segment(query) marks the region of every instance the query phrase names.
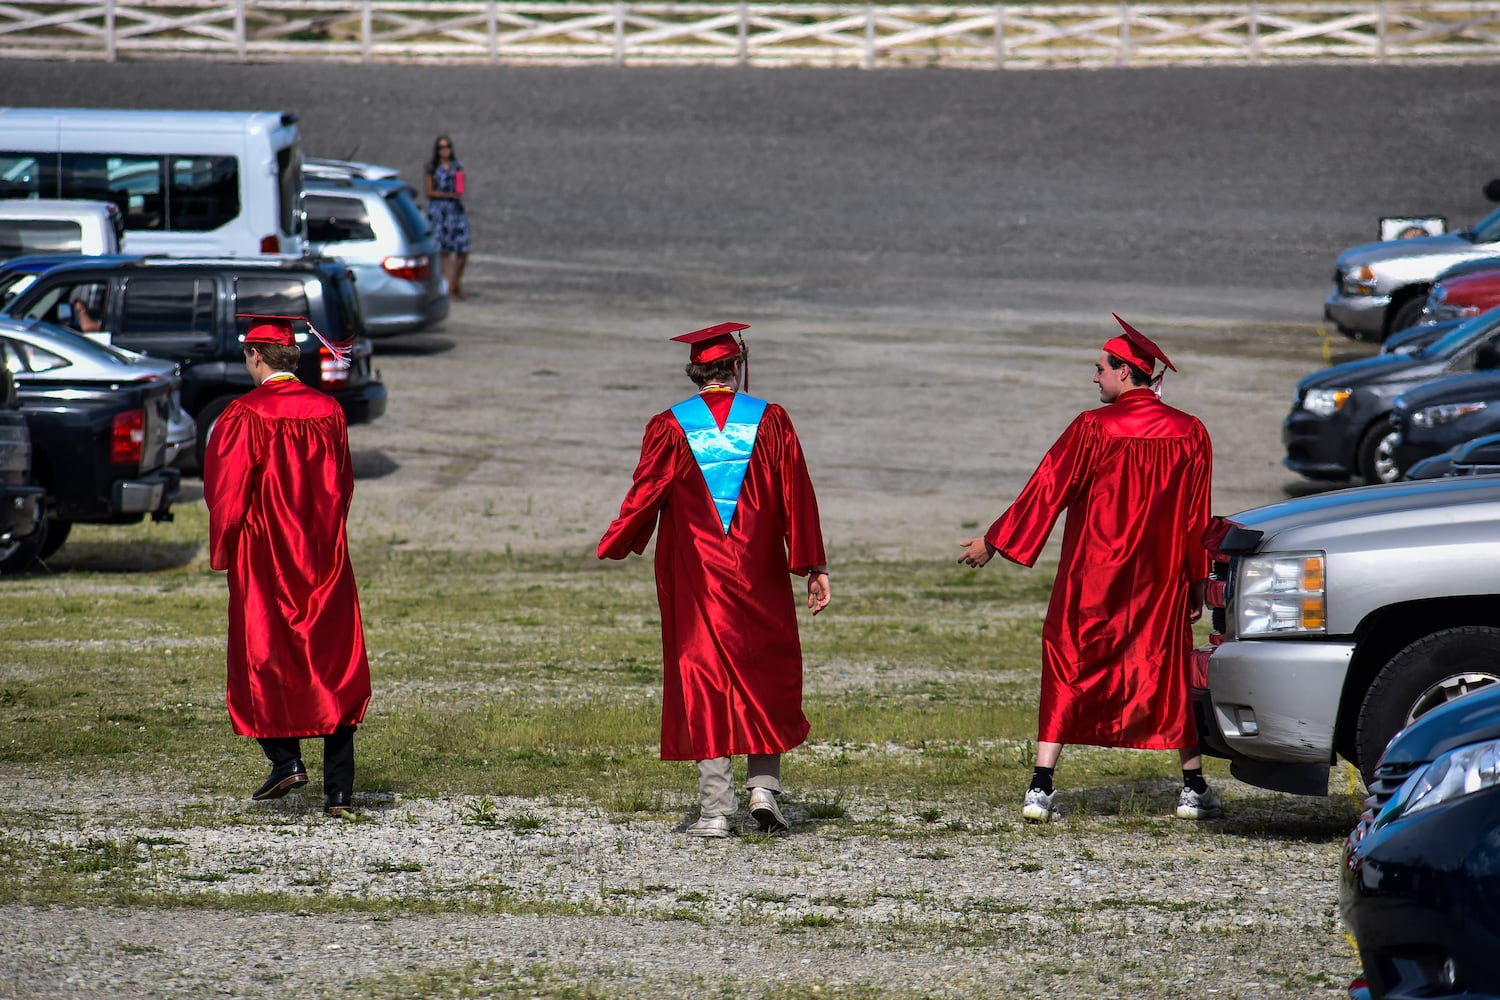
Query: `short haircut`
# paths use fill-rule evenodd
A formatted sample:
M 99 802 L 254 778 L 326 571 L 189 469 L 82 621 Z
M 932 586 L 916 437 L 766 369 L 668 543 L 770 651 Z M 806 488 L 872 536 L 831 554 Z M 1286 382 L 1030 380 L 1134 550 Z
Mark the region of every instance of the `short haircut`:
M 1111 368 L 1117 368 L 1125 365 L 1129 370 L 1131 384 L 1138 386 L 1145 386 L 1150 384 L 1152 380 L 1152 374 L 1144 370 L 1127 360 L 1119 357 L 1112 353 L 1106 352 Z
M 272 369 L 278 371 L 294 371 L 299 363 L 301 351 L 297 346 L 257 342 L 243 344 L 244 352 L 247 361 L 252 351 L 259 353 L 263 361 Z
M 742 353 L 705 363 L 686 363 L 684 370 L 688 377 L 700 388 L 709 382 L 730 382 L 734 377 L 736 363 L 748 357 L 748 347 Z

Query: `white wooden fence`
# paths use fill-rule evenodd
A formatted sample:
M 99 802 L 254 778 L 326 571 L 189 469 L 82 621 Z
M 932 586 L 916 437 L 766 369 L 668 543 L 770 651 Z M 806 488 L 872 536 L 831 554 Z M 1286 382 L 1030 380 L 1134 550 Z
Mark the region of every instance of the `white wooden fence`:
M 192 57 L 244 61 L 457 62 L 508 64 L 561 63 L 799 65 L 809 66 L 1027 68 L 1067 66 L 1329 62 L 1500 61 L 1500 0 L 1457 2 L 1385 0 L 1340 3 L 1010 4 L 932 6 L 765 3 L 507 2 L 492 0 L 240 0 L 215 4 L 183 0 L 0 0 L 0 57 L 130 60 Z

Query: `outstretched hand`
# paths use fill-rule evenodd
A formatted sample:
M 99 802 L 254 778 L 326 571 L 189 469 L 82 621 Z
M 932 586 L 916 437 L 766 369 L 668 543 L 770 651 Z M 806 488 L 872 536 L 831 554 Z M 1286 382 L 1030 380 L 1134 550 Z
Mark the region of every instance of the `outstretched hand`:
M 957 561 L 973 568 L 978 568 L 986 565 L 997 551 L 982 536 L 959 542 L 964 551 Z
M 808 573 L 808 606 L 815 616 L 827 606 L 831 598 L 831 588 L 826 570 L 813 570 Z

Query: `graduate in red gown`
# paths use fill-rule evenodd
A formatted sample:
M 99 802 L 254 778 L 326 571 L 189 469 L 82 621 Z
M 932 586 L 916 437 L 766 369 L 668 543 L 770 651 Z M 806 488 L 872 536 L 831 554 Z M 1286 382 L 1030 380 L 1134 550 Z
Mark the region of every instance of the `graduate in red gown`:
M 323 736 L 325 811 L 337 817 L 350 811 L 354 776 L 353 735 L 365 713 L 371 689 L 356 586 L 348 554 L 345 525 L 354 487 L 345 416 L 331 396 L 303 384 L 294 374 L 299 355 L 292 317 L 250 317 L 253 322 L 244 339 L 246 365 L 257 387 L 229 405 L 212 429 L 204 465 L 204 492 L 210 515 L 210 562 L 213 569 L 229 571 L 227 703 L 235 733 L 257 738 L 272 764 L 271 776 L 252 796 L 257 799 L 277 798 L 308 781 L 300 750 L 300 737 Z
M 736 804 L 730 757 L 746 754 L 751 813 L 763 831 L 781 833 L 788 829 L 774 797 L 780 790 L 780 754 L 804 742 L 810 726 L 802 711 L 802 663 L 794 596 L 787 573 L 808 576 L 808 605 L 815 615 L 828 604 L 830 593 L 816 499 L 796 433 L 784 409 L 737 391 L 747 379 L 748 354 L 737 334 L 745 324 L 727 323 L 673 338 L 692 346 L 687 371 L 700 393 L 649 420 L 632 483 L 619 514 L 598 544 L 597 556 L 614 560 L 643 552 L 659 522 L 655 561 L 664 657 L 661 759 L 698 761 L 701 817 L 685 831 L 699 837 L 726 837 Z
M 1027 819 L 1042 821 L 1054 816 L 1052 775 L 1063 744 L 1178 750 L 1184 773 L 1177 815 L 1197 819 L 1217 814 L 1220 802 L 1203 780 L 1188 687 L 1192 623 L 1201 616 L 1210 555 L 1200 541 L 1210 519 L 1212 448 L 1200 420 L 1161 401 L 1155 364 L 1177 370 L 1153 342 L 1116 315 L 1123 334 L 1107 341 L 1096 360 L 1094 380 L 1104 406 L 1079 414 L 1050 449 L 1020 495 L 982 537 L 962 542 L 964 564 L 981 567 L 996 553 L 1023 566 L 1033 566 L 1059 515 L 1067 511 L 1060 561 L 1044 625 L 1037 764 L 1022 810 Z

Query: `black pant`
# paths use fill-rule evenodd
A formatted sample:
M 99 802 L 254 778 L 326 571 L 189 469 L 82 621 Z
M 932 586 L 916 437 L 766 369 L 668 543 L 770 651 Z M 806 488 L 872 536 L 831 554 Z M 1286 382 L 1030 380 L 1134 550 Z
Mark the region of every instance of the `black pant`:
M 341 726 L 334 733 L 321 736 L 324 742 L 323 783 L 325 796 L 339 790 L 352 797 L 354 777 L 354 741 L 355 726 Z M 301 757 L 300 740 L 296 738 L 257 738 L 273 767 Z

